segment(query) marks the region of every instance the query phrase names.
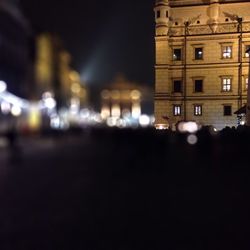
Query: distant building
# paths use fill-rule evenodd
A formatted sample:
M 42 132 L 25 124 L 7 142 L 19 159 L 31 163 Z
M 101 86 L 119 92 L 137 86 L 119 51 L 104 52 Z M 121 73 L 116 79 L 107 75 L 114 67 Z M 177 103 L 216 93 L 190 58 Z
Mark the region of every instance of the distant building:
M 31 93 L 32 81 L 31 77 L 32 73 L 32 62 L 33 58 L 32 51 L 32 41 L 31 32 L 28 23 L 22 14 L 18 6 L 17 1 L 11 0 L 0 0 L 0 69 L 0 80 L 4 80 L 7 84 L 8 90 L 9 91 L 14 94 L 23 97 L 28 97 Z
M 35 71 L 36 93 L 36 98 L 38 99 L 42 97 L 44 93 L 51 92 L 54 96 L 57 102 L 59 108 L 62 107 L 69 107 L 72 102 L 77 102 L 81 105 L 86 105 L 87 101 L 87 92 L 86 88 L 81 81 L 79 74 L 71 68 L 71 57 L 69 53 L 65 50 L 59 37 L 48 33 L 43 33 L 38 36 L 36 42 L 36 52 Z
M 121 76 L 118 76 L 113 83 L 106 88 L 101 92 L 101 117 L 105 120 L 111 117 L 119 119 L 119 118 L 130 117 L 136 119 L 138 119 L 143 112 L 146 113 L 145 107 L 148 103 L 152 101 L 150 97 L 152 92 L 149 88 L 141 86 L 135 83 L 130 82 Z
M 155 6 L 156 35 L 155 39 L 156 47 L 156 59 L 155 72 L 156 76 L 155 89 L 155 111 L 156 125 L 163 124 L 172 126 L 181 120 L 193 120 L 205 125 L 212 125 L 219 129 L 224 127 L 237 125 L 236 118 L 234 112 L 242 107 L 246 102 L 248 82 L 249 55 L 245 52 L 250 46 L 250 2 L 246 0 L 157 0 Z

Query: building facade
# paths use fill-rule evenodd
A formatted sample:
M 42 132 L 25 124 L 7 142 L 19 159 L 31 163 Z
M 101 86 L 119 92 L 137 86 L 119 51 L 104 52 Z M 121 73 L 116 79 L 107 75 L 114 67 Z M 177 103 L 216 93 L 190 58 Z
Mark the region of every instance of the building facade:
M 155 6 L 156 35 L 155 40 L 156 47 L 155 84 L 155 110 L 156 126 L 162 125 L 173 127 L 179 120 L 192 120 L 204 125 L 212 125 L 218 129 L 228 126 L 237 126 L 237 120 L 234 112 L 246 104 L 248 83 L 249 56 L 246 52 L 250 47 L 250 2 L 245 0 L 157 0 Z
M 61 40 L 58 36 L 48 33 L 43 33 L 38 35 L 36 41 L 36 49 L 35 72 L 34 71 L 36 88 L 35 95 L 35 99 L 40 99 L 44 93 L 48 92 L 52 93 L 56 100 L 59 108 L 66 107 L 70 107 L 72 103 L 77 103 L 78 107 L 87 105 L 87 89 L 81 81 L 79 73 L 72 69 L 71 64 L 71 55 L 64 48 Z

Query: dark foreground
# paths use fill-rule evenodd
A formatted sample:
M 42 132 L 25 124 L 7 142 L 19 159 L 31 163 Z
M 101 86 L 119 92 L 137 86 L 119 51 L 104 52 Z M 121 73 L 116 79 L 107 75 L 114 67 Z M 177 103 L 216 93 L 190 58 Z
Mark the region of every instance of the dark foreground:
M 250 213 L 250 163 L 250 131 L 245 129 L 235 130 L 228 129 L 216 135 L 212 135 L 206 130 L 198 133 L 198 143 L 192 147 L 186 143 L 186 136 L 169 132 L 159 132 L 152 130 L 123 131 L 115 130 L 99 130 L 85 131 L 71 135 L 58 135 L 52 138 L 23 140 L 18 147 L 13 147 L 8 152 L 2 151 L 0 173 L 0 250 L 45 250 L 49 249 L 58 250 L 96 250 L 103 249 L 107 250 L 160 249 L 180 250 L 191 249 L 249 249 Z

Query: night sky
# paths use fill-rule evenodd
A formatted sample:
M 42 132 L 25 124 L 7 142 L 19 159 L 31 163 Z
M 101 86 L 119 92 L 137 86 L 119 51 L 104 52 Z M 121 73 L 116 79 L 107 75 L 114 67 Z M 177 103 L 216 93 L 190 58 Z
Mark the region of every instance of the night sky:
M 106 84 L 112 81 L 118 72 L 125 75 L 129 80 L 138 82 L 140 84 L 153 87 L 154 79 L 154 17 L 153 10 L 154 0 L 73 0 L 69 1 L 61 0 L 21 0 L 21 7 L 26 17 L 32 25 L 34 32 L 47 31 L 57 33 L 62 39 L 66 48 L 73 55 L 73 65 L 81 74 L 82 78 L 90 84 Z

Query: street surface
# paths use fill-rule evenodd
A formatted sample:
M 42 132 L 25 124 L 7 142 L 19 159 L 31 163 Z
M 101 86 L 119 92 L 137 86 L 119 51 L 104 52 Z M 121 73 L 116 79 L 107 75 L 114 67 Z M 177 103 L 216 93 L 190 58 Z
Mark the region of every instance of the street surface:
M 249 246 L 249 164 L 247 160 L 249 153 L 249 132 L 236 134 L 230 131 L 224 134 L 211 136 L 208 132 L 198 134 L 198 144 L 193 146 L 186 144 L 186 136 L 152 130 L 124 131 L 99 129 L 58 136 L 19 138 L 14 148 L 1 147 L 0 166 L 0 227 L 1 233 L 0 250 L 68 249 L 72 250 L 89 249 L 119 249 L 123 250 L 140 249 L 242 249 L 239 245 Z

